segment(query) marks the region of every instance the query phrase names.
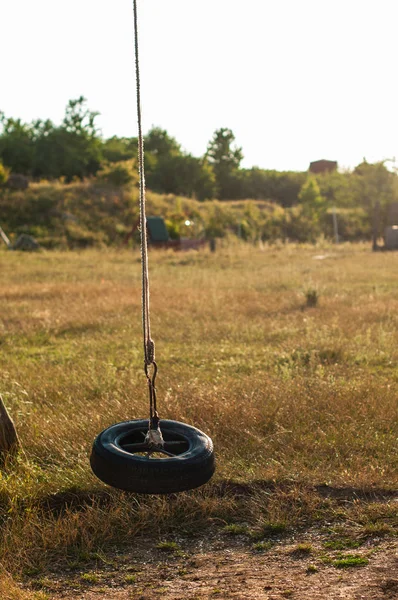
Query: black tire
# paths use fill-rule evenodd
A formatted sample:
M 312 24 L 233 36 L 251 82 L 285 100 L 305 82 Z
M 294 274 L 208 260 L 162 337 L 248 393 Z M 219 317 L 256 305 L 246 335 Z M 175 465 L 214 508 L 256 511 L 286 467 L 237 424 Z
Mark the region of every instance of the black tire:
M 201 486 L 211 478 L 215 470 L 215 460 L 212 440 L 204 433 L 192 426 L 172 420 L 160 420 L 160 427 L 165 443 L 165 450 L 172 448 L 175 455 L 162 458 L 151 458 L 131 452 L 144 452 L 143 440 L 148 430 L 148 419 L 123 422 L 110 426 L 99 434 L 94 442 L 90 459 L 91 468 L 96 476 L 106 484 L 127 491 L 144 494 L 163 494 L 180 492 Z

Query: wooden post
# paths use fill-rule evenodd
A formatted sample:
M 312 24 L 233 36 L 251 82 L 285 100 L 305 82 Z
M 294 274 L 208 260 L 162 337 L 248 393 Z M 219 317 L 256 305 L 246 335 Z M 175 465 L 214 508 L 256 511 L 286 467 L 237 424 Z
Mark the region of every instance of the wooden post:
M 8 457 L 16 454 L 21 447 L 15 426 L 5 406 L 1 394 L 0 397 L 0 462 L 5 462 Z
M 8 248 L 12 247 L 11 246 L 11 243 L 8 237 L 5 233 L 3 229 L 0 226 L 0 236 Z

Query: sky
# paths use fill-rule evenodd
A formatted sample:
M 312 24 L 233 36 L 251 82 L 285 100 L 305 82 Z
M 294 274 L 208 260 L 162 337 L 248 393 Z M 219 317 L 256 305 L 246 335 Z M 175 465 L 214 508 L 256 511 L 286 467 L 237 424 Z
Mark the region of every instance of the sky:
M 342 168 L 352 168 L 365 157 L 368 161 L 398 158 L 398 84 L 397 77 L 398 45 L 397 40 L 398 0 L 185 0 L 138 0 L 143 123 L 144 132 L 154 125 L 167 130 L 186 150 L 197 156 L 203 155 L 214 131 L 222 126 L 232 129 L 238 146 L 243 148 L 243 166 L 283 170 L 307 170 L 310 161 L 324 158 L 337 161 Z M 26 121 L 38 118 L 50 118 L 57 123 L 61 122 L 68 99 L 84 95 L 90 108 L 101 113 L 97 121 L 104 137 L 137 135 L 136 117 L 133 30 L 133 0 L 2 0 L 0 32 L 0 109 L 8 116 L 19 117 Z

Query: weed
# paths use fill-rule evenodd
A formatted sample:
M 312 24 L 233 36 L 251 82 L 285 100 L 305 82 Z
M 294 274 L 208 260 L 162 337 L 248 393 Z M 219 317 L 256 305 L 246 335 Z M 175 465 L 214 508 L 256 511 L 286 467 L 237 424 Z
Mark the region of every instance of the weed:
M 349 548 L 357 548 L 361 546 L 361 541 L 349 538 L 342 538 L 335 540 L 327 541 L 323 543 L 324 547 L 333 550 L 343 550 Z
M 133 584 L 136 583 L 136 576 L 134 575 L 126 575 L 124 579 L 125 583 L 129 584 Z
M 98 583 L 100 580 L 100 578 L 98 574 L 94 573 L 85 573 L 81 575 L 81 579 L 86 582 L 89 583 Z
M 223 531 L 231 535 L 244 535 L 248 533 L 248 528 L 246 525 L 231 524 L 227 525 L 223 528 Z
M 176 542 L 170 541 L 161 541 L 163 542 L 159 542 L 156 546 L 157 549 L 167 553 L 173 553 L 180 552 L 180 548 L 178 544 Z
M 36 579 L 31 582 L 31 587 L 37 589 L 41 590 L 41 588 L 51 588 L 52 584 L 51 580 L 45 577 L 41 577 L 43 578 Z
M 313 547 L 309 544 L 301 543 L 303 544 L 298 544 L 295 548 L 291 550 L 290 554 L 295 557 L 301 558 L 310 555 L 313 551 Z
M 337 568 L 348 568 L 359 567 L 367 565 L 369 562 L 368 558 L 361 556 L 347 554 L 349 555 L 343 555 L 336 559 L 337 560 L 332 561 L 332 565 Z
M 317 289 L 313 288 L 308 288 L 304 293 L 306 301 L 306 306 L 310 308 L 311 307 L 315 307 L 318 305 L 319 297 L 319 293 Z
M 363 527 L 362 535 L 366 537 L 366 536 L 373 537 L 383 537 L 387 536 L 396 535 L 396 529 L 390 525 L 386 523 L 369 523 Z
M 274 545 L 273 542 L 269 541 L 264 541 L 266 542 L 258 542 L 254 544 L 253 545 L 253 550 L 255 550 L 257 552 L 262 552 L 270 550 L 273 546 Z
M 307 566 L 306 571 L 306 572 L 308 575 L 316 573 L 319 571 L 318 567 L 315 565 L 311 564 Z
M 257 531 L 257 535 L 263 537 L 280 535 L 286 532 L 287 527 L 285 523 L 279 522 L 266 522 L 261 525 L 260 531 Z

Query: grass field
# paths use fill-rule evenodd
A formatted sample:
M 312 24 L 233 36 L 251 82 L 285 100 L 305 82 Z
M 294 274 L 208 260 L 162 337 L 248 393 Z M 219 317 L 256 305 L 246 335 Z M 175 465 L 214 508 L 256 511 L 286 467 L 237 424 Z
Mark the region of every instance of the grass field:
M 140 270 L 139 251 L 42 252 L 34 255 L 0 252 L 0 392 L 15 421 L 26 455 L 3 471 L 0 483 L 1 520 L 0 561 L 3 574 L 0 584 L 1 598 L 52 598 L 46 590 L 29 591 L 32 580 L 55 568 L 61 570 L 93 556 L 107 556 L 134 543 L 142 535 L 171 540 L 176 536 L 210 536 L 225 532 L 247 535 L 248 543 L 265 543 L 270 535 L 318 528 L 333 541 L 341 538 L 362 541 L 377 536 L 393 536 L 398 522 L 395 490 L 398 486 L 398 396 L 398 299 L 396 281 L 398 253 L 371 253 L 368 246 L 344 245 L 339 247 L 285 246 L 262 247 L 229 245 L 216 252 L 150 252 L 152 329 L 159 364 L 158 389 L 160 416 L 185 421 L 207 431 L 215 443 L 218 463 L 216 476 L 205 488 L 171 497 L 138 497 L 107 488 L 91 474 L 88 459 L 93 439 L 102 428 L 117 421 L 148 416 L 146 388 L 142 367 Z M 28 587 L 13 587 L 10 577 Z

